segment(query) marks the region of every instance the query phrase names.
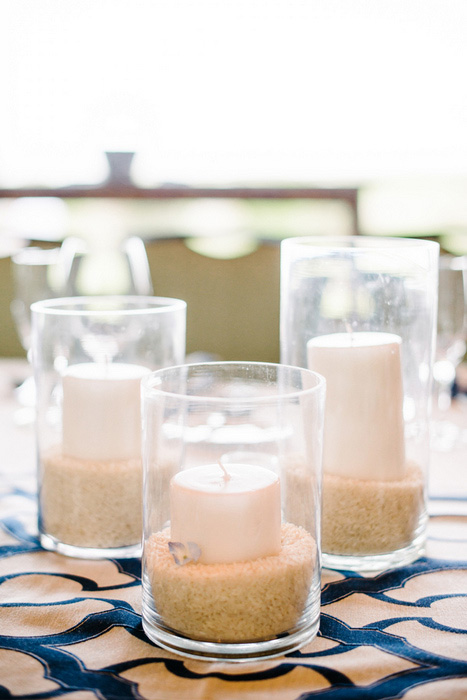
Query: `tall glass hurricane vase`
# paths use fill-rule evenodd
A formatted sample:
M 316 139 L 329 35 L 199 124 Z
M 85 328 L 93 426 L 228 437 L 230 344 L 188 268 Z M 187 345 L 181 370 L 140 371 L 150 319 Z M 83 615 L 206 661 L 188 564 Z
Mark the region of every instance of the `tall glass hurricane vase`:
M 427 520 L 426 493 L 429 452 L 429 420 L 436 327 L 437 296 L 438 244 L 422 240 L 374 238 L 362 236 L 336 239 L 319 237 L 284 240 L 281 251 L 281 361 L 319 371 L 328 380 L 324 438 L 322 544 L 324 566 L 355 570 L 375 570 L 405 564 L 423 553 Z

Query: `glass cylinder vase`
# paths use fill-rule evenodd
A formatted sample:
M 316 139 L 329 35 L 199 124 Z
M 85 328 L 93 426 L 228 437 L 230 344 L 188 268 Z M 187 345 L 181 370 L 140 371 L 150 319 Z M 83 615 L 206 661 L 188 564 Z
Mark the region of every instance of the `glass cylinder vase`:
M 158 371 L 143 379 L 143 452 L 144 472 L 143 628 L 153 642 L 187 657 L 236 661 L 276 656 L 305 645 L 318 630 L 320 599 L 320 548 L 319 541 L 321 462 L 325 383 L 322 377 L 305 369 L 259 363 L 222 362 L 179 366 Z
M 139 296 L 102 296 L 46 300 L 32 305 L 34 374 L 37 390 L 37 419 L 39 518 L 40 543 L 44 548 L 72 556 L 89 558 L 138 556 L 141 551 L 142 527 L 142 479 L 140 394 L 142 377 L 158 368 L 183 362 L 185 353 L 186 304 L 182 300 Z
M 281 251 L 281 361 L 318 371 L 326 378 L 327 386 L 323 456 L 323 492 L 322 537 L 323 565 L 330 568 L 354 570 L 378 570 L 407 563 L 417 558 L 424 550 L 427 516 L 426 502 L 429 453 L 429 416 L 436 328 L 438 243 L 422 240 L 361 237 L 340 238 L 318 237 L 296 238 L 283 241 Z

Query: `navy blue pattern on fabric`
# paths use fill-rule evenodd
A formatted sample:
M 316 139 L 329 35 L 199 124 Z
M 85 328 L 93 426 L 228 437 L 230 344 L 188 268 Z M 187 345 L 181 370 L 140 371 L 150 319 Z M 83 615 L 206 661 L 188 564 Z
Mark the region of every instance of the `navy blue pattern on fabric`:
M 322 699 L 337 700 L 398 698 L 413 692 L 413 698 L 460 698 L 467 695 L 467 524 L 465 518 L 434 517 L 430 526 L 430 554 L 409 566 L 368 577 L 346 572 L 323 571 L 322 611 L 319 635 L 308 647 L 278 659 L 243 665 L 183 660 L 157 647 L 146 638 L 141 626 L 141 562 L 137 559 L 90 561 L 76 560 L 41 550 L 35 531 L 35 500 L 30 490 L 12 487 L 3 491 L 0 502 L 0 620 L 0 698 L 68 698 L 72 700 L 143 698 L 150 700 L 178 700 L 195 698 L 262 698 L 279 697 L 294 700 Z

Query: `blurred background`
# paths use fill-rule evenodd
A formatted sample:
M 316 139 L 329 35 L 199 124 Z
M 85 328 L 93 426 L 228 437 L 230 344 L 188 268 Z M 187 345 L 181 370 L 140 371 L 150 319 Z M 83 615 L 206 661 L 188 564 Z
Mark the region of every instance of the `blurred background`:
M 389 235 L 438 239 L 444 252 L 457 256 L 467 254 L 467 3 L 463 0 L 240 0 L 221 2 L 202 0 L 2 0 L 0 14 L 0 357 L 26 355 L 12 310 L 18 307 L 19 285 L 14 256 L 22 247 L 56 248 L 68 240 L 66 285 L 42 293 L 151 293 L 182 298 L 188 302 L 187 351 L 226 359 L 279 360 L 279 242 L 285 237 L 305 235 Z

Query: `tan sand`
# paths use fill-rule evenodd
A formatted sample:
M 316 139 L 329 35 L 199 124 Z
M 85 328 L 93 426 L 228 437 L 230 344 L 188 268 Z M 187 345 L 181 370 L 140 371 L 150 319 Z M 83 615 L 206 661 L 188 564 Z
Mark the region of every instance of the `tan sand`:
M 80 547 L 99 548 L 109 548 L 129 546 L 140 543 L 142 532 L 142 466 L 140 458 L 118 461 L 98 461 L 77 459 L 63 455 L 58 448 L 45 454 L 42 464 L 42 480 L 40 496 L 43 531 L 64 543 Z
M 157 612 L 167 626 L 193 639 L 221 642 L 242 642 L 260 640 L 273 637 L 294 627 L 300 618 L 306 605 L 316 563 L 316 543 L 307 531 L 291 524 L 283 524 L 282 529 L 282 549 L 279 555 L 264 557 L 256 560 L 229 564 L 211 564 L 191 563 L 180 566 L 176 564 L 168 548 L 170 536 L 168 530 L 156 533 L 151 536 L 145 546 L 146 563 Z
M 405 478 L 397 481 L 360 480 L 327 474 L 323 474 L 322 541 L 322 551 L 331 554 L 361 555 L 380 554 L 394 551 L 410 545 L 414 538 L 425 508 L 424 499 L 424 480 L 422 471 L 416 464 L 408 464 Z

